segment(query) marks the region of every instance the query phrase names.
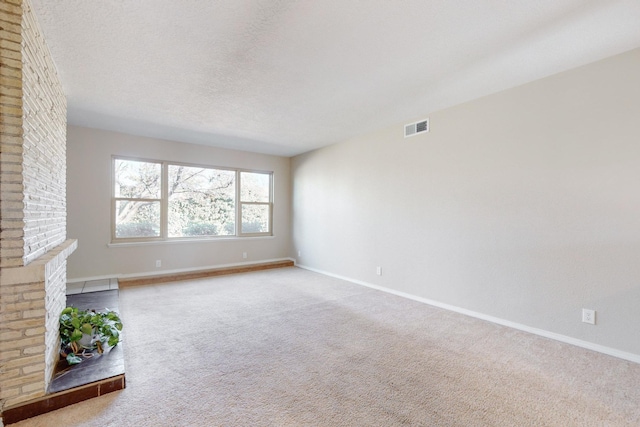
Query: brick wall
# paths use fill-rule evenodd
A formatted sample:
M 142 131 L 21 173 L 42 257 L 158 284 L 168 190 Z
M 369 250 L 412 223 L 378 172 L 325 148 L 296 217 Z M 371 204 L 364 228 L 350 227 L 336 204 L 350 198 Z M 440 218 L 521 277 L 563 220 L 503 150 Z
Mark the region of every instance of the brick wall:
M 66 100 L 51 57 L 31 8 L 30 0 L 0 0 L 0 38 L 1 54 L 0 107 L 3 113 L 0 129 L 0 277 L 0 407 L 4 409 L 43 396 L 46 392 L 59 353 L 59 314 L 66 304 L 66 258 L 77 248 L 76 240 L 66 240 Z
M 66 240 L 66 167 L 60 167 L 66 165 L 66 100 L 54 65 L 28 1 L 3 0 L 0 4 L 1 59 L 0 104 L 2 115 L 0 169 L 1 216 L 0 255 L 0 267 L 22 266 L 27 264 Z
M 66 259 L 77 248 L 77 240 L 67 240 L 62 244 L 50 251 L 27 266 L 3 269 L 0 278 L 0 321 L 2 325 L 0 332 L 0 398 L 2 402 L 2 408 L 13 406 L 45 395 L 58 357 L 59 345 L 58 325 L 60 313 L 66 304 Z
M 24 247 L 24 225 L 23 216 L 24 202 L 22 171 L 23 140 L 22 115 L 23 98 L 22 79 L 22 31 L 21 27 L 22 17 L 21 1 L 11 2 L 7 0 L 1 0 L 0 6 L 0 147 L 0 268 L 23 265 Z
M 45 378 L 47 387 L 54 372 L 55 366 L 59 358 L 59 315 L 66 305 L 66 257 L 63 256 L 54 258 L 46 264 L 44 291 L 39 294 L 44 294 L 45 300 L 45 318 L 44 320 L 45 332 L 44 342 L 45 346 Z
M 22 35 L 23 39 L 22 47 L 23 113 L 23 150 L 24 222 L 24 264 L 27 264 L 65 241 L 66 237 L 66 99 L 56 69 L 30 6 L 30 1 L 23 1 Z
M 4 405 L 9 405 L 42 396 L 44 392 L 45 350 L 45 323 L 44 319 L 45 309 L 44 298 L 39 297 L 43 291 L 43 282 L 9 284 L 3 279 L 2 290 L 2 312 L 0 319 L 3 325 L 0 337 L 2 348 L 0 355 L 2 359 L 2 371 L 0 375 L 1 386 L 0 393 Z

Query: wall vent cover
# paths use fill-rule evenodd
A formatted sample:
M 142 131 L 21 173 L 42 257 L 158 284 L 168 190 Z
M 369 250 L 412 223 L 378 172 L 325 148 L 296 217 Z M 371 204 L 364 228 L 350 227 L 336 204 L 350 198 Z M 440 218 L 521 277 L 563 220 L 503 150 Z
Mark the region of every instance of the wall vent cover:
M 404 130 L 404 136 L 405 138 L 429 131 L 429 118 L 413 123 L 405 125 Z

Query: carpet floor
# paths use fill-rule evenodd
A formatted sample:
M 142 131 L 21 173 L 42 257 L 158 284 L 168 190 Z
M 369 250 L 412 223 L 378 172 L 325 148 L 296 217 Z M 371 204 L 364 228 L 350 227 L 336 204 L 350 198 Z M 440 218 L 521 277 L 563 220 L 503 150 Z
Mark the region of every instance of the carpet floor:
M 284 269 L 121 289 L 120 308 L 125 327 L 126 389 L 14 424 L 18 427 L 39 426 L 387 426 L 640 426 L 640 365 L 497 325 L 297 268 Z

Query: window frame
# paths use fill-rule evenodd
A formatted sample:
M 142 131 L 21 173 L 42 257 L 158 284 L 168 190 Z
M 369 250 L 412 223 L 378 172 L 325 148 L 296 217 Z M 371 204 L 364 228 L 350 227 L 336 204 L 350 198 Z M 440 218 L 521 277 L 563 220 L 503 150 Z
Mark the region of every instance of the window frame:
M 111 183 L 111 243 L 120 242 L 157 241 L 162 240 L 163 232 L 163 223 L 165 223 L 165 217 L 166 213 L 163 208 L 163 195 L 164 191 L 163 178 L 163 173 L 164 169 L 161 161 L 154 160 L 120 156 L 112 156 L 111 171 L 112 178 Z M 138 198 L 116 197 L 116 163 L 118 160 L 133 161 L 160 164 L 160 199 L 150 198 Z M 145 201 L 160 202 L 160 232 L 159 236 L 143 237 L 116 237 L 116 207 L 118 201 Z
M 131 243 L 217 240 L 252 237 L 268 237 L 273 236 L 274 187 L 274 172 L 263 170 L 225 167 L 172 161 L 167 161 L 128 156 L 112 155 L 111 168 L 111 239 L 110 244 Z M 168 173 L 170 165 L 230 171 L 235 172 L 235 233 L 231 235 L 211 236 L 190 236 L 168 237 L 168 208 L 169 204 Z M 161 170 L 161 199 L 143 199 L 120 197 L 116 197 L 116 160 L 143 162 L 160 164 Z M 160 201 L 160 235 L 149 237 L 116 237 L 116 209 L 117 201 Z M 241 172 L 265 174 L 269 176 L 269 202 L 241 202 Z M 269 214 L 268 231 L 255 233 L 242 233 L 242 205 L 268 205 Z
M 239 237 L 255 237 L 269 235 L 273 235 L 273 196 L 274 192 L 273 181 L 274 181 L 273 172 L 268 172 L 262 171 L 241 169 L 243 170 L 237 170 L 236 180 L 237 184 L 236 189 L 236 235 Z M 247 173 L 264 174 L 269 175 L 269 202 L 243 202 L 241 198 L 242 188 L 242 179 L 241 177 L 243 172 Z M 242 233 L 242 207 L 245 205 L 253 205 L 262 206 L 267 205 L 269 214 L 269 231 L 260 233 Z

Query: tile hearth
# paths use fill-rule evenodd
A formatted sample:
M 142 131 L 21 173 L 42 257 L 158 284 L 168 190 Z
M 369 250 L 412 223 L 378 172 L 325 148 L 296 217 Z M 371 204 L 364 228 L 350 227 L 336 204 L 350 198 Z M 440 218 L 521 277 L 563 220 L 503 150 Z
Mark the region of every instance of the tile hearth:
M 77 294 L 94 292 L 112 290 L 116 290 L 119 288 L 118 283 L 118 279 L 114 278 L 109 278 L 107 279 L 102 279 L 96 280 L 67 283 L 67 296 Z
M 101 355 L 96 352 L 93 356 L 76 365 L 68 366 L 65 360 L 60 360 L 49 389 L 49 393 L 54 393 L 82 386 L 109 378 L 124 375 L 124 356 L 123 356 L 122 342 L 109 351 Z M 72 306 L 82 310 L 87 309 L 93 309 L 100 311 L 107 309 L 118 311 L 118 289 L 79 293 L 67 296 L 67 306 Z

